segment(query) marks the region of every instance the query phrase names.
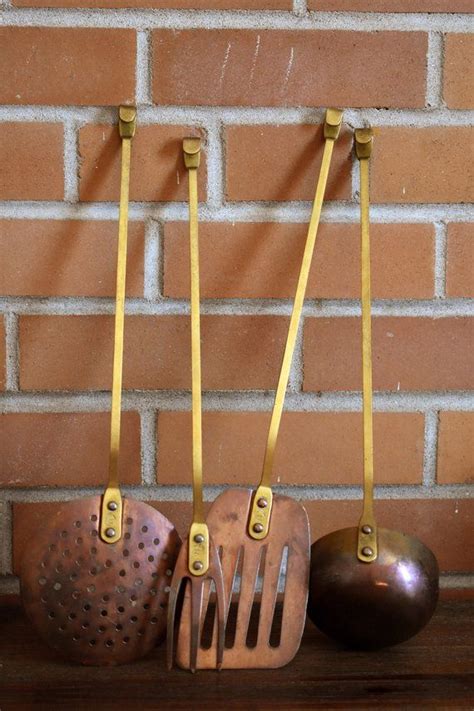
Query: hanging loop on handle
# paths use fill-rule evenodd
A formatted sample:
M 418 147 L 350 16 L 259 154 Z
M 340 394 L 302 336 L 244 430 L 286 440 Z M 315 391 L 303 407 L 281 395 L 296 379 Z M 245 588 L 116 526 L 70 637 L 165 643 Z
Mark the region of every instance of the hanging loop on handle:
M 319 223 L 335 140 L 339 137 L 343 113 L 340 109 L 328 109 L 325 116 L 324 133 L 325 142 L 323 155 L 307 236 L 290 322 L 272 413 L 261 480 L 253 498 L 248 527 L 248 533 L 253 539 L 261 540 L 267 536 L 269 528 L 273 497 L 271 487 L 271 481 L 276 444 L 283 410 L 284 402 L 299 326 Z
M 200 307 L 199 259 L 197 171 L 200 163 L 201 138 L 191 137 L 183 139 L 183 156 L 189 179 L 189 225 L 190 247 L 191 299 L 192 412 L 192 465 L 193 487 L 193 517 L 188 540 L 188 571 L 195 576 L 203 576 L 209 568 L 209 531 L 204 519 L 202 484 L 202 440 L 201 365 Z
M 124 319 L 125 301 L 129 192 L 131 152 L 131 140 L 135 134 L 137 109 L 133 106 L 119 106 L 119 131 L 121 138 L 121 167 L 118 246 L 116 282 L 116 296 L 114 338 L 113 373 L 110 437 L 109 476 L 107 488 L 102 498 L 100 521 L 100 538 L 107 543 L 114 543 L 121 539 L 122 533 L 122 523 L 123 503 L 119 486 L 118 467 L 120 439 L 122 382 L 123 366 Z
M 373 132 L 371 128 L 355 130 L 355 147 L 360 169 L 360 218 L 361 240 L 361 290 L 362 312 L 362 360 L 363 382 L 363 451 L 364 489 L 363 510 L 358 529 L 357 556 L 360 561 L 370 563 L 376 559 L 378 554 L 377 539 L 377 528 L 373 508 L 373 482 L 374 478 L 373 443 L 372 364 L 371 327 L 371 284 L 370 261 L 369 206 L 370 206 L 369 165 L 373 142 Z

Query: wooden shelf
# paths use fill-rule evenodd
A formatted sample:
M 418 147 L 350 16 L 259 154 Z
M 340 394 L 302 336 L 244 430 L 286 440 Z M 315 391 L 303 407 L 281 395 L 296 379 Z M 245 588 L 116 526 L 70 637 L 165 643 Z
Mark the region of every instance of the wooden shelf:
M 176 711 L 194 709 L 290 709 L 317 708 L 330 709 L 367 708 L 392 709 L 472 708 L 474 704 L 474 604 L 473 600 L 442 600 L 430 625 L 416 637 L 403 645 L 375 653 L 354 652 L 342 649 L 327 639 L 308 622 L 300 652 L 291 664 L 281 670 L 199 672 L 194 675 L 180 670 L 166 671 L 164 645 L 143 661 L 124 667 L 100 668 L 80 667 L 65 663 L 40 642 L 24 616 L 17 597 L 0 598 L 0 711 L 30 708 L 80 710 L 172 709 Z

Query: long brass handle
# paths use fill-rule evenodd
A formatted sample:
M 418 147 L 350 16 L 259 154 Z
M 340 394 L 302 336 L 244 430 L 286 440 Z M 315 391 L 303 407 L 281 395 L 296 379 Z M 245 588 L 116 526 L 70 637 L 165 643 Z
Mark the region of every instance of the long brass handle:
M 374 473 L 373 450 L 373 416 L 372 393 L 372 358 L 371 335 L 371 286 L 370 253 L 369 215 L 370 199 L 369 164 L 373 141 L 373 131 L 369 128 L 355 130 L 355 140 L 356 154 L 359 161 L 360 175 L 360 222 L 361 244 L 361 290 L 362 312 L 362 359 L 363 381 L 363 447 L 364 469 L 364 489 L 363 512 L 359 523 L 357 556 L 359 560 L 369 563 L 377 558 L 377 529 L 373 509 L 373 485 Z
M 122 499 L 119 487 L 118 467 L 120 440 L 122 386 L 125 300 L 127 252 L 129 191 L 130 178 L 131 142 L 136 130 L 136 107 L 122 105 L 119 109 L 119 130 L 121 138 L 121 166 L 118 247 L 116 281 L 116 294 L 114 340 L 112 395 L 110 435 L 109 474 L 108 484 L 102 500 L 100 527 L 100 536 L 104 542 L 113 543 L 119 540 L 122 534 Z
M 343 112 L 338 109 L 328 109 L 325 118 L 324 131 L 325 143 L 322 161 L 316 189 L 301 267 L 286 342 L 271 418 L 261 479 L 253 500 L 248 526 L 248 534 L 255 539 L 264 539 L 268 533 L 272 504 L 271 480 L 276 447 L 286 392 L 299 326 L 319 223 L 335 140 L 339 137 Z
M 209 568 L 209 535 L 204 516 L 203 503 L 202 430 L 201 360 L 199 250 L 198 223 L 198 197 L 197 174 L 200 161 L 201 139 L 192 137 L 183 140 L 184 163 L 188 171 L 189 183 L 189 228 L 190 250 L 191 300 L 191 330 L 192 394 L 192 469 L 193 491 L 193 517 L 188 540 L 188 566 L 190 573 L 196 576 L 204 575 Z

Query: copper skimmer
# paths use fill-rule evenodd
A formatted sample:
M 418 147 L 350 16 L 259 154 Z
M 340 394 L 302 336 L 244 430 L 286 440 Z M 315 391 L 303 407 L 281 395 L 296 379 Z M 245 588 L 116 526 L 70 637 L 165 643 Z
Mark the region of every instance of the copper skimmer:
M 324 128 L 325 146 L 289 328 L 271 419 L 261 480 L 256 491 L 240 488 L 227 490 L 218 497 L 211 507 L 207 520 L 211 535 L 220 552 L 224 578 L 226 606 L 225 615 L 226 626 L 223 668 L 277 668 L 289 662 L 298 651 L 305 622 L 310 559 L 310 534 L 307 513 L 301 505 L 288 497 L 272 493 L 271 482 L 275 450 L 287 386 L 316 238 L 334 144 L 339 134 L 342 121 L 342 111 L 330 108 L 326 113 Z M 207 668 L 214 666 L 216 634 L 215 626 L 209 642 L 198 649 L 197 668 Z M 184 628 L 178 642 L 177 657 L 180 666 L 189 667 L 189 642 Z M 278 588 L 283 595 L 282 612 L 277 604 Z
M 186 637 L 188 668 L 195 672 L 203 622 L 203 602 L 211 585 L 215 588 L 217 604 L 217 641 L 211 667 L 220 668 L 222 664 L 224 639 L 224 616 L 225 606 L 222 570 L 219 555 L 204 518 L 202 487 L 202 425 L 201 380 L 200 308 L 198 222 L 197 170 L 199 166 L 201 142 L 199 138 L 186 138 L 183 142 L 184 162 L 189 174 L 189 214 L 190 236 L 192 385 L 192 432 L 193 517 L 188 537 L 181 549 L 172 578 L 168 614 L 168 668 L 173 666 L 175 630 L 178 632 L 178 643 Z M 180 592 L 184 592 L 184 603 L 179 615 L 177 608 Z
M 148 504 L 122 497 L 119 487 L 118 462 L 120 435 L 124 317 L 128 210 L 131 146 L 136 126 L 136 108 L 122 105 L 119 110 L 119 127 L 122 149 L 117 275 L 109 472 L 109 481 L 104 494 L 59 504 L 54 516 L 28 541 L 21 565 L 21 588 L 24 607 L 33 624 L 46 642 L 66 657 L 77 662 L 94 665 L 123 664 L 146 654 L 166 632 L 166 612 L 170 578 L 181 543 L 173 524 Z

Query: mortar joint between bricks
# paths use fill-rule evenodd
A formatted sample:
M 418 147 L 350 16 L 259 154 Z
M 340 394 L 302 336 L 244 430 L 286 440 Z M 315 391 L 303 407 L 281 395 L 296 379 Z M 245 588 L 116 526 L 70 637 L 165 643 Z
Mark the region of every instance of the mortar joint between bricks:
M 8 311 L 4 316 L 6 360 L 5 367 L 5 386 L 7 391 L 19 392 L 19 315 L 13 311 Z
M 112 9 L 102 12 L 70 8 L 15 8 L 8 4 L 4 8 L 2 21 L 5 26 L 30 27 L 42 27 L 124 29 L 138 30 L 157 29 L 182 30 L 189 29 L 214 30 L 227 29 L 281 30 L 331 30 L 377 32 L 382 30 L 406 32 L 423 31 L 466 32 L 466 15 L 462 13 L 409 13 L 309 11 L 302 17 L 290 11 L 266 10 L 253 11 L 241 10 L 117 9 Z
M 434 108 L 436 109 L 445 108 L 443 100 L 443 82 L 444 60 L 444 37 L 443 32 L 437 31 L 429 31 L 428 36 L 426 79 L 426 95 L 425 102 L 428 109 Z
M 150 106 L 153 104 L 152 93 L 152 80 L 153 62 L 151 36 L 151 31 L 147 29 L 137 30 L 136 55 L 136 102 L 138 107 Z
M 429 488 L 437 485 L 437 452 L 439 429 L 439 412 L 435 409 L 426 411 L 425 416 L 424 441 L 423 472 L 423 486 Z

